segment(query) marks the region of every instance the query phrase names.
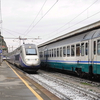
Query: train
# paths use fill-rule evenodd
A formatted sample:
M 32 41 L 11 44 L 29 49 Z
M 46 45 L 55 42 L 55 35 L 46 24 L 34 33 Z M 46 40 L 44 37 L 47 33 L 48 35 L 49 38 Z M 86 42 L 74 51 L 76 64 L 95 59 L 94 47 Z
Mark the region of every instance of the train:
M 51 68 L 56 69 L 63 70 L 67 72 L 68 71 L 76 74 L 81 77 L 88 77 L 92 78 L 97 77 L 95 78 L 100 77 L 100 21 L 94 23 L 83 27 L 75 30 L 53 39 L 46 42 L 38 45 L 41 62 L 41 67 L 47 68 Z
M 24 44 L 22 45 L 16 49 L 14 51 L 7 54 L 7 58 L 10 58 L 6 60 L 8 61 L 8 62 L 12 64 L 17 65 L 17 67 L 22 68 L 20 69 L 28 71 L 32 71 L 36 72 L 39 68 L 40 70 L 40 59 L 38 50 L 37 45 L 33 44 Z

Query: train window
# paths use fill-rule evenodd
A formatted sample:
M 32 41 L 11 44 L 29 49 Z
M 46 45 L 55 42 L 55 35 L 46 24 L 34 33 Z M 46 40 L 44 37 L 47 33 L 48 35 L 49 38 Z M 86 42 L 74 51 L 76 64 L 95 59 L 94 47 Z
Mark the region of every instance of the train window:
M 53 48 L 52 50 L 52 58 L 53 56 Z
M 43 55 L 43 52 L 40 52 L 40 56 L 42 59 Z
M 80 56 L 80 44 L 76 44 L 76 56 Z
M 73 45 L 71 45 L 71 56 L 74 56 L 75 54 L 75 46 Z
M 41 52 L 39 52 L 40 58 L 41 56 Z
M 99 56 L 100 54 L 100 40 L 98 40 L 97 43 L 97 52 Z
M 22 53 L 22 50 L 19 52 Z
M 43 52 L 40 52 L 40 56 L 42 59 L 43 55 Z
M 46 57 L 48 57 L 48 50 L 46 50 Z
M 93 45 L 94 45 L 93 47 L 94 51 L 93 49 L 94 52 L 94 56 L 96 53 L 96 41 L 94 41 Z
M 44 52 L 44 58 L 45 56 L 45 50 Z
M 50 49 L 48 54 L 50 58 L 50 52 L 51 54 Z
M 67 46 L 67 56 L 70 56 L 70 46 Z
M 42 52 L 42 57 L 44 57 L 44 52 Z
M 46 57 L 46 51 L 44 51 L 44 57 Z
M 19 60 L 19 55 L 15 55 L 15 60 Z
M 40 52 L 40 56 L 42 59 L 42 52 Z
M 63 55 L 65 58 L 66 54 L 66 47 L 63 47 Z
M 88 48 L 89 44 L 87 42 L 85 45 L 85 54 L 88 55 L 88 54 L 89 48 L 88 50 L 89 46 Z
M 84 56 L 84 43 L 81 43 L 81 56 Z
M 57 48 L 57 57 L 59 57 L 59 48 Z
M 56 49 L 54 49 L 54 57 L 56 57 Z
M 51 49 L 50 51 L 50 58 L 51 56 Z
M 48 50 L 47 52 L 48 54 L 48 58 L 50 54 L 50 50 Z
M 37 55 L 36 49 L 31 49 L 27 48 L 26 51 L 26 55 Z
M 62 47 L 60 47 L 60 57 L 62 57 Z

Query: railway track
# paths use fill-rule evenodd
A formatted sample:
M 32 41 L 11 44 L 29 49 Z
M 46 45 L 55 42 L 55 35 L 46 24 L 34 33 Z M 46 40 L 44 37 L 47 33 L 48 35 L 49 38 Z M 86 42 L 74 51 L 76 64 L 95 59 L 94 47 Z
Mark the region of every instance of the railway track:
M 34 80 L 41 85 L 51 92 L 57 96 L 62 100 L 99 100 L 100 98 L 99 94 L 92 91 L 89 91 L 83 88 L 81 88 L 73 84 L 71 84 L 67 81 L 66 76 L 67 75 L 63 75 L 59 73 L 52 73 L 48 72 L 50 73 L 43 71 L 39 71 L 39 73 L 37 74 L 26 74 L 27 76 Z M 78 78 L 75 79 L 76 78 L 73 78 L 77 81 L 78 81 Z M 71 80 L 72 79 L 73 79 L 71 76 L 69 76 Z
M 44 70 L 39 70 L 37 74 L 29 74 L 21 70 L 21 72 L 22 72 L 27 76 L 38 83 L 39 84 L 48 90 L 52 93 L 54 94 L 62 100 L 100 100 L 100 96 L 99 96 L 100 94 L 98 93 L 96 93 L 92 91 L 88 91 L 88 89 L 81 88 L 77 85 L 73 84 L 67 81 L 71 80 L 79 82 L 86 82 L 86 80 L 85 79 L 81 79 L 76 77 L 64 74 L 56 72 L 55 73 L 43 71 Z M 87 80 L 88 83 L 91 83 L 91 85 L 96 86 L 98 87 L 100 84 L 98 82 L 94 82 L 90 81 Z
M 74 82 L 85 83 L 92 85 L 90 86 L 98 87 L 100 90 L 100 81 L 95 81 L 91 80 L 93 81 L 83 78 L 80 78 L 76 76 L 65 74 L 57 72 L 52 73 L 54 72 L 49 73 L 51 72 L 48 73 L 47 71 L 40 70 L 39 72 L 42 73 L 47 73 L 52 76 L 55 76 L 56 78 L 60 78 L 60 79 L 65 81 L 68 80 L 73 80 Z

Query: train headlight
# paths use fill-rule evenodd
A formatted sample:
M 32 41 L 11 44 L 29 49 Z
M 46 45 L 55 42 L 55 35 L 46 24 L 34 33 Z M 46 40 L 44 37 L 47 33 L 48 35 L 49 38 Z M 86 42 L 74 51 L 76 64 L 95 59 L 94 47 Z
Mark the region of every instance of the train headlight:
M 40 59 L 35 59 L 37 61 Z
M 30 61 L 30 59 L 25 59 L 26 61 Z

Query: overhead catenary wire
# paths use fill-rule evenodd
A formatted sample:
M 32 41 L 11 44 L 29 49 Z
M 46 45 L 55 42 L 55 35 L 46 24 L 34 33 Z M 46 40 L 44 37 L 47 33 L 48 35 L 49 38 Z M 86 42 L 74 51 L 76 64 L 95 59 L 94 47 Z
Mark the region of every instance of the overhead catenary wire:
M 11 30 L 3 27 L 4 28 L 0 27 L 2 30 L 10 33 L 12 32 L 15 33 L 23 35 L 21 34 L 23 33 L 20 33 L 16 31 Z
M 24 36 L 26 35 L 37 25 L 45 16 L 54 6 L 58 1 L 58 0 L 53 4 L 54 5 L 50 7 L 50 8 L 39 20 L 28 32 L 28 33 L 27 32 Z M 11 34 L 9 31 L 8 33 L 14 36 L 16 35 Z M 47 0 L 44 2 L 46 3 Z M 20 32 L 19 34 L 21 34 Z M 9 30 L 9 29 L 8 28 L 8 30 Z M 7 33 L 7 30 L 6 31 Z M 23 34 L 22 33 L 22 35 L 23 35 Z
M 6 28 L 3 28 L 1 27 L 3 30 L 16 37 L 16 36 L 11 33 L 12 32 L 23 35 L 23 33 L 15 32 L 17 31 L 10 30 Z M 45 0 L 44 4 L 43 5 L 37 15 L 34 20 L 26 31 L 28 30 L 35 21 L 39 14 L 43 8 L 47 0 Z M 10 31 L 10 32 L 9 33 L 9 31 Z M 24 33 L 25 33 L 25 32 L 24 31 Z M 30 37 L 31 37 L 31 36 L 30 35 Z
M 69 22 L 72 22 L 75 18 L 72 19 L 72 20 L 68 22 L 64 25 L 62 27 L 66 26 Z M 88 9 L 93 5 L 94 4 L 90 5 Z M 81 12 L 78 16 L 81 15 L 81 14 L 83 12 Z M 94 3 L 98 1 L 99 0 L 96 0 Z M 65 30 L 69 29 L 67 28 L 68 29 L 64 29 L 62 32 Z M 60 27 L 57 31 L 61 29 Z M 85 12 L 86 10 L 85 8 L 85 11 L 82 11 Z M 72 27 L 71 25 L 69 28 Z M 76 17 L 77 19 L 77 15 Z M 79 23 L 79 22 L 78 21 L 78 23 Z M 74 26 L 74 25 L 73 24 L 73 26 Z M 34 27 L 34 26 L 33 25 L 33 27 Z M 49 32 L 49 34 L 50 34 L 50 33 Z
M 3 28 L 2 27 L 0 27 L 4 31 L 15 37 L 18 37 L 18 33 L 19 35 L 24 35 L 23 34 L 16 31 L 14 31 L 3 27 Z M 34 38 L 32 38 L 33 37 L 28 35 L 29 37 L 31 37 L 30 39 L 34 39 Z M 17 33 L 15 36 L 13 33 Z M 14 32 L 12 33 L 12 32 Z
M 13 36 L 15 37 L 4 37 L 4 39 L 11 39 L 12 40 L 13 38 L 13 41 L 17 39 L 24 39 L 29 40 L 27 39 L 35 40 L 42 39 L 38 37 L 39 38 L 32 38 L 33 37 L 29 36 L 31 38 L 22 38 L 17 36 L 19 35 L 15 34 L 18 35 L 16 36 L 10 32 L 12 32 L 16 33 L 14 32 L 18 33 L 18 32 L 4 28 L 3 27 L 3 31 L 7 32 L 8 33 Z M 19 34 L 20 34 L 20 33 L 19 32 Z
M 4 39 L 14 39 L 14 40 L 19 38 L 17 38 L 18 35 L 17 36 L 13 34 L 11 32 L 14 32 L 15 33 L 15 31 L 10 30 L 5 28 L 2 28 L 4 32 L 4 31 L 15 37 L 4 37 Z M 18 32 L 16 32 L 18 34 Z M 20 34 L 20 33 L 19 34 Z
M 15 39 L 13 40 L 19 39 L 18 34 L 19 34 L 23 35 L 21 33 L 11 30 L 10 30 L 6 28 L 2 28 L 2 30 L 15 37 L 4 37 L 4 39 Z M 32 36 L 28 36 L 31 37 L 26 39 L 36 39 L 34 40 L 38 39 L 42 39 L 38 37 L 39 38 L 32 38 Z M 11 32 L 18 33 L 15 35 Z M 0 26 L 0 28 L 1 28 L 1 27 Z
M 42 10 L 47 1 L 48 0 L 45 0 L 45 1 L 40 10 L 33 21 L 27 29 L 23 34 L 25 34 L 30 28 L 34 23 L 38 16 Z
M 53 31 L 49 33 L 47 33 L 47 35 L 50 34 L 51 34 L 58 31 L 73 21 L 82 14 L 86 11 L 98 1 L 99 0 L 94 1 L 89 7 L 88 7 L 79 14 L 72 19 L 68 22 L 66 23 L 62 26 L 54 31 Z M 46 34 L 44 35 L 46 36 Z M 67 27 L 67 29 L 68 29 L 68 28 Z M 53 34 L 53 36 L 54 36 L 54 35 Z
M 24 33 L 24 37 L 37 25 L 46 15 L 56 4 L 59 0 L 56 0 L 56 1 L 49 9 L 37 22 L 33 27 L 32 25 L 32 27 L 25 35 Z
M 6 30 L 2 30 L 14 36 L 14 37 L 18 37 L 17 36 Z
M 75 24 L 59 32 L 51 36 L 53 37 L 57 34 L 67 30 L 68 29 L 84 21 L 94 16 L 95 16 L 95 15 L 100 13 L 100 11 L 90 16 L 85 19 L 84 19 L 79 22 L 78 22 Z M 50 37 L 46 39 L 48 39 L 51 37 L 49 36 Z

